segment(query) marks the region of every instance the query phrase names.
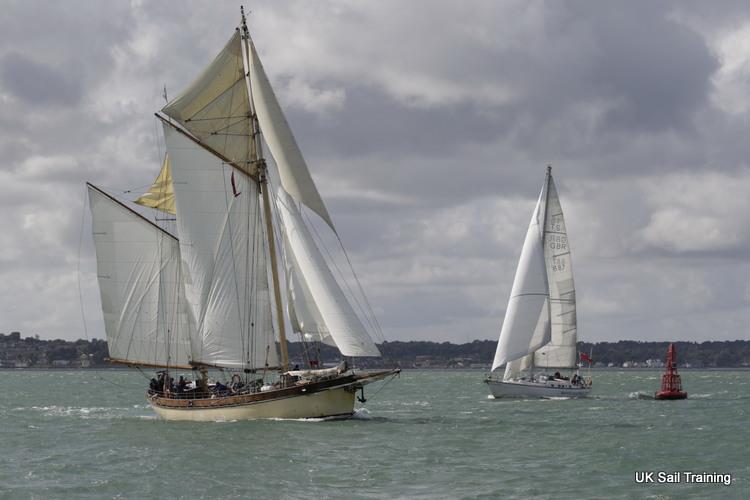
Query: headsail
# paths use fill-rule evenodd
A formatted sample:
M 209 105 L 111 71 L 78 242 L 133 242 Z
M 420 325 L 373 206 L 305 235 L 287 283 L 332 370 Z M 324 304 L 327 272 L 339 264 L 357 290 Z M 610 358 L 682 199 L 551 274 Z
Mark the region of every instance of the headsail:
M 277 165 L 282 186 L 295 200 L 304 204 L 315 212 L 335 231 L 334 225 L 311 177 L 305 161 L 268 80 L 253 43 L 249 39 L 249 70 L 253 101 L 263 136 Z
M 293 288 L 290 307 L 295 314 L 296 322 L 295 326 L 301 333 L 310 333 L 329 344 L 331 339 L 344 356 L 380 356 L 380 352 L 372 340 L 341 289 L 303 222 L 299 210 L 290 196 L 285 193 L 283 189 L 279 189 L 276 199 L 284 230 L 284 237 L 288 268 L 291 272 Z
M 110 359 L 115 361 L 152 366 L 188 367 L 191 359 L 190 337 L 192 332 L 190 317 L 187 311 L 181 270 L 179 242 L 176 238 L 90 184 L 88 189 L 97 262 L 97 272 Z
M 549 293 L 542 238 L 542 209 L 547 189 L 543 189 L 530 222 L 522 250 L 504 320 L 492 368 L 493 371 L 504 364 L 532 353 L 550 340 L 549 315 Z
M 336 345 L 315 302 L 313 295 L 306 283 L 304 277 L 291 248 L 284 237 L 284 251 L 287 282 L 287 308 L 293 331 L 303 334 L 312 336 L 313 340 L 319 341 L 335 347 Z
M 534 365 L 545 368 L 574 368 L 577 363 L 576 351 L 577 335 L 576 301 L 571 256 L 563 213 L 557 191 L 551 174 L 548 174 L 548 193 L 545 214 L 544 251 L 549 284 L 551 327 L 551 342 L 535 353 Z
M 248 176 L 211 154 L 165 123 L 164 132 L 174 182 L 179 234 L 186 278 L 186 295 L 197 322 L 200 351 L 194 353 L 194 361 L 210 365 L 231 368 L 249 368 L 278 367 L 279 363 L 274 337 L 266 259 L 266 252 L 258 184 Z
M 135 203 L 162 211 L 175 216 L 176 212 L 174 201 L 174 191 L 169 161 L 169 156 L 165 155 L 161 170 L 159 174 L 149 190 L 137 199 Z

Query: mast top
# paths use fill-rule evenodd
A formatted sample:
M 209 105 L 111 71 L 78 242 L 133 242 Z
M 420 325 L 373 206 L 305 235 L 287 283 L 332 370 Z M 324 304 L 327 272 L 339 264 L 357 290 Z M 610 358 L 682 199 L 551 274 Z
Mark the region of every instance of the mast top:
M 548 164 L 547 167 L 547 174 L 550 175 L 551 173 L 552 168 L 551 164 Z
M 244 35 L 248 34 L 248 30 L 246 22 L 246 16 L 244 10 L 244 6 L 240 5 L 241 15 L 241 27 Z

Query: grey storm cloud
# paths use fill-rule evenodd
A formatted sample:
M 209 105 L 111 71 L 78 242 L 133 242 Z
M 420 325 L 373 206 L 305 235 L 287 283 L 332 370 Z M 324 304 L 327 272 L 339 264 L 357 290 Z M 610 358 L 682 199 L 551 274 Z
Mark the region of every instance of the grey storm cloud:
M 58 69 L 49 67 L 31 60 L 19 53 L 8 53 L 0 61 L 0 82 L 7 91 L 26 104 L 34 106 L 52 105 L 73 106 L 79 104 L 83 91 L 81 82 L 74 80 L 71 67 L 71 73 L 66 73 Z
M 745 2 L 640 2 L 526 1 L 316 3 L 292 0 L 253 5 L 249 25 L 269 76 L 387 338 L 463 341 L 497 337 L 521 244 L 548 162 L 552 165 L 568 222 L 576 277 L 581 333 L 584 340 L 746 338 L 750 311 L 749 263 L 750 121 L 750 9 Z M 19 330 L 31 336 L 76 338 L 85 335 L 79 312 L 79 282 L 89 336 L 103 337 L 83 185 L 87 179 L 128 200 L 152 183 L 164 148 L 153 113 L 163 106 L 162 87 L 174 97 L 213 57 L 231 35 L 239 16 L 236 2 L 184 2 L 179 9 L 160 2 L 68 2 L 57 4 L 26 1 L 6 4 L 0 22 L 0 256 L 2 331 Z M 338 242 L 326 240 L 335 255 Z

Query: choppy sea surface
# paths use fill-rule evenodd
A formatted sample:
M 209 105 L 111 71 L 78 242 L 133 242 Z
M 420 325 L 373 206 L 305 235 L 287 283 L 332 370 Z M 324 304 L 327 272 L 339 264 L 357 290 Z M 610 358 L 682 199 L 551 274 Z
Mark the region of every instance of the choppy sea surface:
M 0 400 L 0 498 L 259 498 L 362 498 L 366 499 L 541 498 L 655 498 L 750 498 L 750 371 L 682 371 L 683 384 L 690 396 L 686 401 L 662 402 L 644 398 L 659 387 L 659 372 L 595 372 L 592 398 L 580 400 L 490 400 L 479 371 L 406 371 L 376 394 L 378 387 L 368 386 L 365 395 L 372 398 L 349 421 L 291 420 L 204 423 L 159 421 L 144 400 L 146 379 L 137 371 L 0 371 L 4 386 Z M 731 484 L 636 484 L 635 471 L 712 473 L 731 474 Z

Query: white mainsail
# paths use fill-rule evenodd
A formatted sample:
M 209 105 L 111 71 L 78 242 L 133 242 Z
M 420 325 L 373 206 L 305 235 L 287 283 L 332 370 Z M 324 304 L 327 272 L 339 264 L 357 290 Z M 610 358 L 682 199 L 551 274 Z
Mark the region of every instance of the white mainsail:
M 276 205 L 282 221 L 288 268 L 292 277 L 290 308 L 294 313 L 293 318 L 295 329 L 302 333 L 310 333 L 328 344 L 332 341 L 344 356 L 380 356 L 380 352 L 370 337 L 330 270 L 303 221 L 299 210 L 290 196 L 282 189 L 277 190 Z
M 179 242 L 176 238 L 91 185 L 88 186 L 93 232 L 97 261 L 97 273 L 110 358 L 114 361 L 152 366 L 189 367 L 191 359 L 190 339 L 192 331 L 190 318 L 187 312 L 181 271 Z
M 520 373 L 535 366 L 546 369 L 576 368 L 576 303 L 570 252 L 563 212 L 551 172 L 549 171 L 530 224 L 515 279 L 492 370 L 506 363 L 505 380 L 517 377 Z M 525 309 L 518 304 L 525 304 Z
M 196 319 L 199 348 L 193 352 L 194 361 L 209 365 L 230 368 L 258 368 L 280 366 L 274 337 L 267 269 L 263 219 L 260 208 L 259 186 L 254 180 L 207 151 L 165 122 L 164 127 L 165 141 L 171 164 L 184 273 L 186 277 L 186 296 Z
M 265 141 L 276 163 L 282 186 L 294 199 L 306 205 L 320 216 L 335 231 L 333 223 L 313 181 L 301 152 L 272 89 L 256 51 L 253 42 L 249 39 L 249 72 L 253 103 Z
M 577 329 L 576 302 L 571 255 L 563 213 L 553 178 L 550 173 L 548 177 L 548 193 L 545 214 L 544 251 L 549 285 L 551 328 L 551 342 L 534 353 L 534 364 L 542 368 L 574 368 L 577 363 Z
M 549 316 L 549 292 L 543 245 L 542 229 L 544 216 L 541 212 L 547 190 L 543 188 L 531 219 L 523 246 L 492 367 L 492 371 L 509 362 L 528 355 L 550 341 Z

